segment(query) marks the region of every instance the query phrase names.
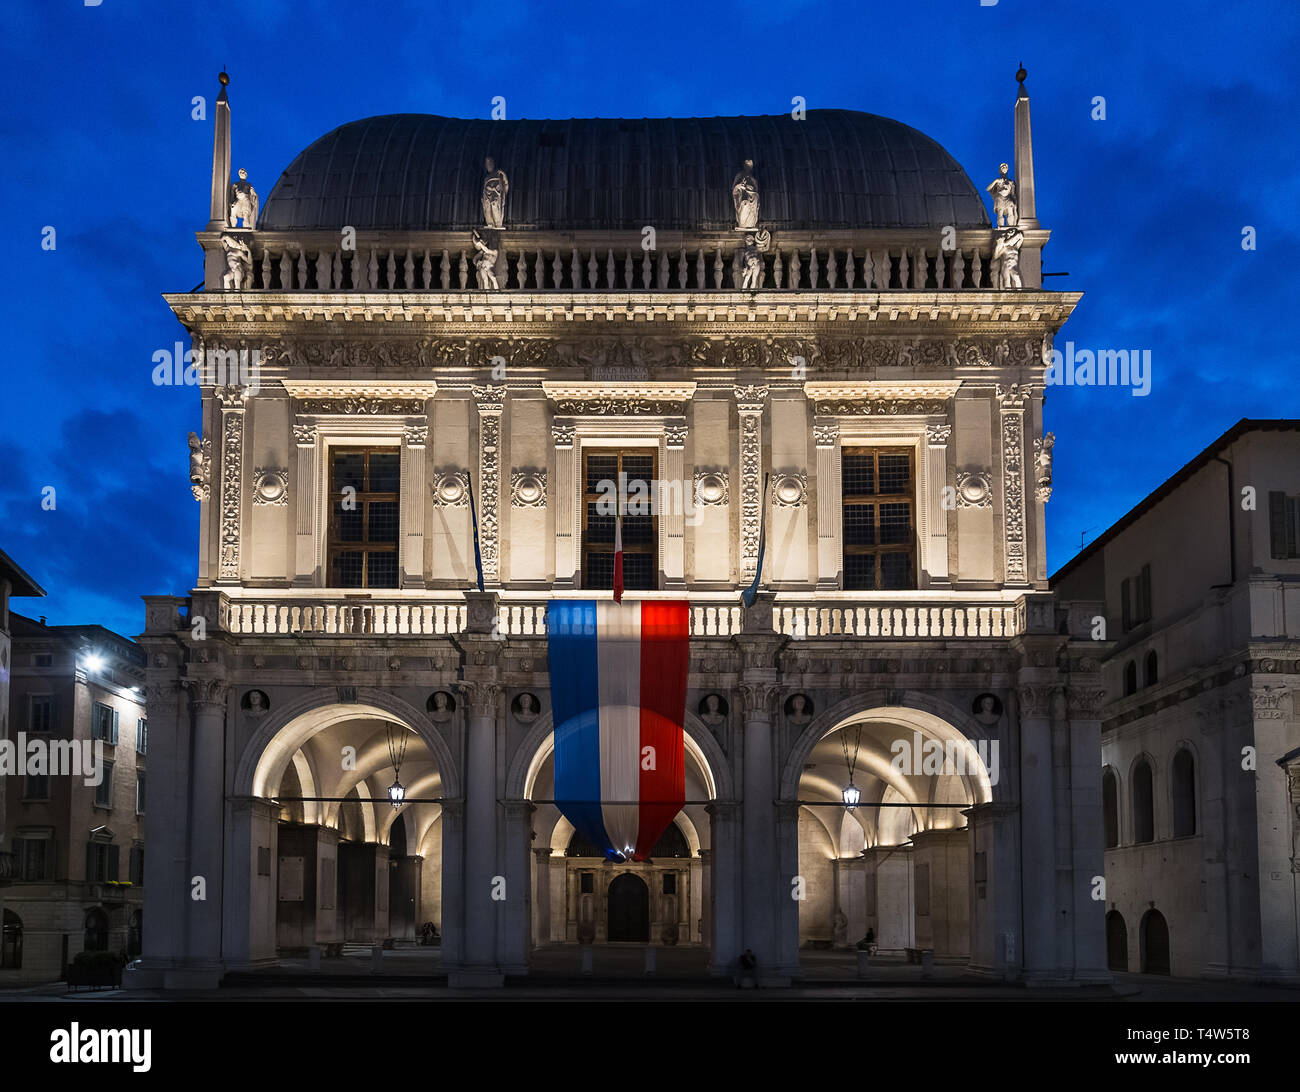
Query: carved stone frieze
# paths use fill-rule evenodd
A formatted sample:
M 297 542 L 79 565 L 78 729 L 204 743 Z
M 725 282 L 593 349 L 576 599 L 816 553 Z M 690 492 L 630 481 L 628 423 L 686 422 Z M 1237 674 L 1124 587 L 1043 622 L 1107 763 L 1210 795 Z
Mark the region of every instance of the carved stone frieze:
M 362 396 L 303 399 L 300 404 L 300 412 L 307 414 L 326 415 L 371 415 L 410 416 L 425 413 L 425 401 L 417 398 L 385 398 Z
M 244 426 L 243 400 L 222 411 L 222 443 L 219 577 L 225 580 L 237 580 L 240 574 L 240 527 L 242 484 L 242 461 Z
M 902 415 L 916 415 L 920 416 L 942 414 L 947 411 L 947 400 L 933 399 L 906 400 L 902 399 L 864 398 L 857 400 L 822 401 L 815 404 L 815 412 L 819 415 L 829 416 Z

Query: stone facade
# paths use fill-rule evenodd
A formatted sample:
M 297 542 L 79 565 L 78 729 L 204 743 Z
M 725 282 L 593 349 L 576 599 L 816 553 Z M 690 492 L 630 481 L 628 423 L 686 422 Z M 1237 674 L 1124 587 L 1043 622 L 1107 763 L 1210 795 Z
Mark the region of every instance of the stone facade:
M 258 362 L 255 377 L 202 385 L 203 436 L 212 441 L 212 488 L 201 496 L 198 583 L 189 596 L 146 600 L 154 777 L 193 808 L 191 825 L 150 817 L 149 839 L 172 873 L 149 891 L 150 929 L 134 981 L 179 985 L 270 962 L 305 940 L 328 949 L 379 895 L 338 883 L 343 845 L 393 851 L 443 938 L 443 963 L 455 984 L 494 983 L 526 971 L 536 945 L 625 938 L 708 947 L 711 968 L 725 975 L 747 947 L 773 985 L 798 976 L 801 944 L 852 944 L 869 928 L 893 949 L 924 948 L 993 976 L 1075 982 L 1105 980 L 1101 909 L 1088 892 L 1100 869 L 1097 666 L 1080 609 L 1059 604 L 1046 587 L 1043 502 L 1025 478 L 1042 425 L 1045 351 L 1079 296 L 1042 291 L 1036 258 L 1049 233 L 1026 224 L 1021 291 L 990 289 L 991 227 L 963 224 L 945 251 L 942 227 L 775 228 L 756 259 L 731 224 L 673 225 L 650 250 L 628 229 L 519 225 L 520 174 L 500 161 L 511 182 L 502 226 L 364 227 L 351 251 L 318 229 L 247 231 L 254 277 L 245 291 L 223 291 L 222 231 L 200 232 L 208 269 L 204 293 L 165 297 L 199 350 Z M 654 467 L 649 586 L 627 594 L 691 601 L 686 804 L 674 823 L 689 855 L 613 867 L 573 855 L 572 828 L 555 808 L 545 616 L 550 597 L 603 597 L 588 550 L 589 458 L 629 451 Z M 336 455 L 366 449 L 396 469 L 395 571 L 382 587 L 339 587 L 342 515 Z M 854 489 L 886 497 L 904 523 L 890 582 L 858 587 L 860 530 L 845 524 L 847 457 Z M 897 744 L 947 746 L 949 765 L 906 772 L 890 766 Z M 470 229 L 497 255 L 496 288 L 469 287 Z M 396 739 L 409 744 L 399 768 L 408 804 L 388 806 Z M 755 290 L 738 290 L 740 259 L 763 262 Z M 269 482 L 276 504 L 257 501 L 258 468 L 288 468 Z M 271 223 L 299 223 L 274 191 L 263 210 Z M 372 935 L 407 935 L 391 912 L 375 915 Z M 862 805 L 848 812 L 840 794 L 855 769 Z M 779 208 L 757 162 L 758 209 Z M 737 593 L 759 573 L 757 602 L 743 609 Z M 214 174 L 213 224 L 227 222 Z
M 1108 640 L 1101 666 L 1107 697 L 1103 716 L 1101 761 L 1107 786 L 1105 870 L 1109 960 L 1111 968 L 1205 977 L 1295 982 L 1300 976 L 1297 924 L 1300 919 L 1300 709 L 1294 699 L 1300 680 L 1300 559 L 1285 532 L 1286 503 L 1300 495 L 1300 421 L 1243 421 L 1228 432 L 1053 577 L 1060 595 L 1104 599 Z

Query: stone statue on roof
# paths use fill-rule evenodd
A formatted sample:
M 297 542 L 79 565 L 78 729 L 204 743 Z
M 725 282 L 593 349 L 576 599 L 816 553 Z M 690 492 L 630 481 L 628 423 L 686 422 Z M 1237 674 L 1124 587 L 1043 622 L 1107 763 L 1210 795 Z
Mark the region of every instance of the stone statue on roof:
M 771 233 L 767 231 L 749 232 L 745 238 L 745 244 L 741 251 L 741 262 L 742 276 L 739 288 L 743 291 L 756 291 L 761 289 L 764 272 L 763 262 L 761 254 L 769 249 L 771 240 Z
M 488 246 L 476 228 L 472 234 L 472 242 L 476 252 L 473 260 L 476 272 L 477 288 L 497 290 L 499 286 L 495 273 L 495 266 L 498 256 L 498 251 Z
M 1015 194 L 1015 182 L 1008 178 L 1009 164 L 1001 163 L 999 169 L 999 177 L 989 184 L 986 191 L 993 195 L 994 209 L 994 227 L 1015 226 L 1018 222 L 1018 211 Z
M 742 230 L 756 229 L 759 221 L 759 194 L 757 181 L 753 173 L 753 160 L 746 159 L 742 167 L 733 180 L 731 189 L 736 219 L 736 228 Z
M 242 218 L 244 229 L 255 229 L 259 207 L 259 198 L 253 186 L 248 182 L 246 169 L 240 168 L 238 172 L 238 181 L 230 186 L 229 227 L 237 228 L 237 220 Z
M 251 249 L 245 241 L 237 236 L 224 232 L 221 237 L 221 245 L 225 254 L 227 270 L 222 279 L 223 290 L 243 291 L 246 287 L 252 289 L 253 261 Z
M 489 157 L 485 160 L 486 175 L 483 182 L 481 198 L 485 227 L 499 229 L 504 226 L 504 218 L 505 202 L 509 187 L 508 179 L 504 172 L 496 167 L 493 158 Z
M 995 270 L 995 290 L 1002 291 L 1022 288 L 1022 283 L 1019 271 L 1020 250 L 1024 240 L 1023 232 L 1013 227 L 1002 230 L 998 235 L 992 259 Z

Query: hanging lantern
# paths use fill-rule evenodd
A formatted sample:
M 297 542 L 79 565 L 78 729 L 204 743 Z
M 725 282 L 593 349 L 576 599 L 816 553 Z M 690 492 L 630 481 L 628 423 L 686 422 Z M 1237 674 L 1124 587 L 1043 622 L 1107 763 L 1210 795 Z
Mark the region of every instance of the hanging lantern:
M 848 729 L 841 730 L 841 743 L 849 776 L 848 784 L 842 791 L 842 799 L 847 810 L 851 812 L 857 807 L 861 799 L 861 793 L 854 783 L 854 775 L 859 753 L 862 729 L 862 724 L 854 725 L 854 741 L 851 755 L 848 740 Z
M 386 736 L 391 762 L 394 768 L 395 778 L 393 783 L 388 789 L 388 795 L 390 803 L 394 808 L 400 808 L 405 801 L 406 790 L 400 781 L 400 767 L 405 755 L 408 739 L 406 733 L 390 724 L 386 726 Z

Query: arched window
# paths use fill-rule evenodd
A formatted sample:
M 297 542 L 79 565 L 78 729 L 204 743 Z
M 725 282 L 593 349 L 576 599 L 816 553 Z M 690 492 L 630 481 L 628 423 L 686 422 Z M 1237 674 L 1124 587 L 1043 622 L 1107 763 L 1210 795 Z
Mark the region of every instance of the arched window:
M 1119 825 L 1118 780 L 1113 770 L 1108 767 L 1103 770 L 1102 784 L 1104 820 L 1105 848 L 1116 848 L 1119 844 Z
M 1112 910 L 1105 916 L 1106 929 L 1108 968 L 1113 971 L 1128 971 L 1127 933 L 1126 924 L 1121 914 L 1116 910 Z
M 1132 785 L 1134 828 L 1134 840 L 1137 844 L 1154 842 L 1153 779 L 1151 766 L 1146 758 L 1140 758 L 1133 768 Z
M 85 919 L 84 940 L 83 946 L 86 951 L 108 951 L 109 920 L 105 911 L 99 908 L 92 908 L 86 915 Z
M 1190 750 L 1183 746 L 1176 752 L 1172 763 L 1171 774 L 1173 834 L 1176 838 L 1196 834 L 1196 803 L 1194 759 Z
M 1147 653 L 1144 664 L 1144 686 L 1148 687 L 1158 683 L 1158 659 L 1157 654 L 1153 649 Z
M 1130 660 L 1125 667 L 1124 672 L 1124 695 L 1128 696 L 1136 693 L 1137 687 L 1137 670 L 1135 661 Z
M 3 923 L 0 935 L 0 968 L 9 969 L 20 969 L 22 965 L 23 943 L 23 926 L 20 916 L 6 908 L 3 912 Z

